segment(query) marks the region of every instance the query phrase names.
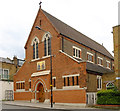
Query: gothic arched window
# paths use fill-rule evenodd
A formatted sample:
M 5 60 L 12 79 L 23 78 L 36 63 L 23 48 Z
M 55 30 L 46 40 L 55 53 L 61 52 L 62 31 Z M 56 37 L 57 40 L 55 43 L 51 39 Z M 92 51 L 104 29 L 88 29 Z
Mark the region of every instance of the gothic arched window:
M 49 34 L 45 34 L 43 40 L 44 38 L 43 42 L 44 40 L 44 56 L 48 56 L 51 55 L 51 38 Z
M 36 36 L 33 40 L 31 45 L 33 46 L 33 59 L 35 59 L 39 58 L 38 52 L 38 48 L 39 40 Z

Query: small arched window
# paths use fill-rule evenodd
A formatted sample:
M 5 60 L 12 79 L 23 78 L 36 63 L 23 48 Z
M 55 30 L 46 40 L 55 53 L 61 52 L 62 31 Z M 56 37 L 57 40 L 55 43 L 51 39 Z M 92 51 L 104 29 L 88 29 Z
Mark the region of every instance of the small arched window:
M 47 32 L 44 36 L 42 41 L 44 41 L 44 56 L 48 56 L 51 55 L 51 37 Z
M 115 88 L 114 87 L 114 83 L 110 82 L 106 84 L 106 88 L 109 89 Z
M 39 40 L 36 36 L 33 40 L 31 45 L 33 46 L 33 59 L 35 59 L 39 58 L 38 52 L 38 48 Z

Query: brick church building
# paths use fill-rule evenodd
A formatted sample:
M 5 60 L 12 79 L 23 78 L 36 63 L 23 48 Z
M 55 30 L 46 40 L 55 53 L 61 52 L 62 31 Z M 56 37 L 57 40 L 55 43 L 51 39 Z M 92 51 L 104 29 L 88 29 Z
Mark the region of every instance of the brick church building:
M 50 90 L 51 92 L 50 83 L 50 67 L 51 69 L 50 61 L 51 53 L 52 55 L 52 73 L 53 93 L 53 103 L 76 104 L 84 105 L 89 104 L 96 104 L 96 92 L 102 89 L 102 74 L 109 73 L 113 72 L 113 64 L 114 60 L 113 56 L 109 53 L 105 47 L 69 26 L 40 8 L 37 15 L 32 28 L 25 45 L 25 61 L 23 65 L 14 77 L 14 100 L 24 100 L 34 102 L 39 102 L 50 103 Z M 44 30 L 38 30 L 35 26 L 38 26 Z

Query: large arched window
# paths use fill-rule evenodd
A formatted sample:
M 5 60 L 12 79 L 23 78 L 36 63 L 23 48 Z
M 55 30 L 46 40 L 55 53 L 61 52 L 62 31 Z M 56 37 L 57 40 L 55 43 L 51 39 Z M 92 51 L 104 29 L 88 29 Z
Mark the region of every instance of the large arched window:
M 46 33 L 43 38 L 44 44 L 44 56 L 48 56 L 51 55 L 51 36 L 47 33 Z
M 38 52 L 38 48 L 39 40 L 36 36 L 33 40 L 31 45 L 33 46 L 33 59 L 35 59 L 39 58 Z

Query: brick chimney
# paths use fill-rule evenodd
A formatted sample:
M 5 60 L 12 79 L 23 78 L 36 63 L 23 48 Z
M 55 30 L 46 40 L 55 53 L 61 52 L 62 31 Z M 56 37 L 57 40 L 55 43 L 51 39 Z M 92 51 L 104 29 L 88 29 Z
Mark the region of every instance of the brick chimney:
M 18 62 L 17 61 L 17 56 L 14 56 L 13 59 L 14 64 L 17 66 Z
M 114 48 L 114 65 L 116 80 L 116 85 L 120 91 L 120 25 L 113 27 L 113 34 Z

